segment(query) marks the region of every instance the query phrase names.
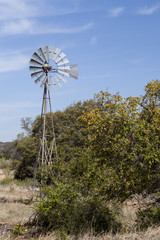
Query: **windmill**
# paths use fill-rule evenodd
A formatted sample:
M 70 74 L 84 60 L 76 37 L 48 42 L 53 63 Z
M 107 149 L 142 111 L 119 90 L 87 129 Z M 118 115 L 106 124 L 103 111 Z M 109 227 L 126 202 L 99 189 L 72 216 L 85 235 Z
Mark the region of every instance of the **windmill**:
M 29 69 L 32 73 L 31 72 L 31 77 L 35 79 L 36 84 L 40 83 L 40 87 L 43 88 L 43 95 L 41 115 L 41 120 L 39 134 L 39 143 L 37 153 L 37 162 L 39 165 L 39 169 L 41 166 L 52 165 L 53 158 L 57 158 L 57 153 L 55 137 L 53 119 L 51 106 L 50 89 L 52 84 L 55 90 L 57 86 L 62 87 L 62 82 L 66 83 L 66 77 L 75 78 L 73 79 L 78 79 L 78 65 L 74 64 L 75 65 L 68 65 L 69 62 L 64 53 L 60 49 L 53 46 L 44 46 L 44 47 L 37 49 L 37 51 L 33 53 L 32 57 L 30 61 L 30 65 Z M 50 129 L 48 129 L 47 122 L 47 113 L 50 113 L 51 119 Z

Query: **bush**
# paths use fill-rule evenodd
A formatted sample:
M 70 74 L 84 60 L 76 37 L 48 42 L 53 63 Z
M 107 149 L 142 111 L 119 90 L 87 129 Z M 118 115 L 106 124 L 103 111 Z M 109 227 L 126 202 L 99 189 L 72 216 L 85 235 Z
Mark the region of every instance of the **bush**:
M 12 181 L 13 183 L 13 178 L 5 177 L 7 178 L 5 178 L 1 180 L 0 181 L 0 185 L 6 185 L 11 183 Z
M 64 184 L 59 182 L 60 183 L 55 183 L 55 186 L 45 186 L 42 190 L 42 194 L 45 196 L 44 199 L 39 202 L 36 207 L 37 219 L 37 225 L 47 228 L 45 229 L 59 230 L 68 234 L 78 234 L 83 231 L 87 230 L 92 229 L 93 232 L 98 233 L 109 231 L 111 230 L 115 232 L 122 226 L 117 222 L 113 213 L 106 205 L 95 196 L 91 197 L 87 196 L 88 197 L 82 197 L 74 188 L 74 187 L 68 184 Z
M 156 226 L 160 225 L 160 208 L 156 207 L 152 207 L 148 208 L 144 210 L 140 210 L 137 212 L 137 216 L 136 225 L 137 229 L 144 230 L 151 226 Z

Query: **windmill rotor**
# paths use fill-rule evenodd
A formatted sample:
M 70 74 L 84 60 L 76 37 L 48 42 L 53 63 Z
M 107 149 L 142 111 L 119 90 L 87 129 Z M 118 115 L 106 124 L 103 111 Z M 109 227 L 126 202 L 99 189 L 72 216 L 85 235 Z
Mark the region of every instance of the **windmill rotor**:
M 44 46 L 44 47 L 37 49 L 37 51 L 33 53 L 32 57 L 30 61 L 30 65 L 29 70 L 32 72 L 31 75 L 32 78 L 35 78 L 35 82 L 36 84 L 40 82 L 41 86 L 42 86 L 46 83 L 50 90 L 50 86 L 51 84 L 55 90 L 57 86 L 62 87 L 62 82 L 66 83 L 66 77 L 77 79 L 78 79 L 78 65 L 74 64 L 75 65 L 68 65 L 69 61 L 66 57 L 66 54 L 61 51 L 62 50 L 53 46 Z M 49 75 L 50 78 L 44 78 Z

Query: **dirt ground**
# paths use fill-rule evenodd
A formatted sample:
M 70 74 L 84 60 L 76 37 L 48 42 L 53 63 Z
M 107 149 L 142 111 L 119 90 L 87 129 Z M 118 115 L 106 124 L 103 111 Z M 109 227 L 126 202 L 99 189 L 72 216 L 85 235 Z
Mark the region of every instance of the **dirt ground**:
M 5 177 L 5 175 L 2 169 L 0 169 L 0 180 L 3 180 Z

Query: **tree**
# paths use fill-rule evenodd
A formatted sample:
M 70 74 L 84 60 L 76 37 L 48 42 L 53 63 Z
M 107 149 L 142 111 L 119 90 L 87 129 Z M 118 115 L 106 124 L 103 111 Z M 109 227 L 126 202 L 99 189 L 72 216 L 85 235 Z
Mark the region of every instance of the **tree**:
M 100 174 L 98 179 L 101 183 L 99 188 L 101 193 L 108 198 L 118 198 L 123 200 L 135 193 L 141 193 L 145 191 L 150 192 L 156 191 L 159 186 L 159 161 L 160 157 L 159 152 L 160 135 L 159 130 L 159 81 L 153 81 L 146 86 L 146 93 L 144 97 L 131 97 L 124 99 L 117 93 L 116 95 L 111 95 L 108 91 L 102 92 L 96 96 L 97 108 L 88 110 L 80 119 L 85 123 L 89 130 L 89 135 L 90 147 L 93 153 L 94 159 Z
M 59 168 L 63 169 L 68 168 L 67 164 L 74 159 L 78 160 L 79 156 L 82 154 L 88 143 L 87 134 L 88 136 L 88 131 L 83 125 L 83 124 L 78 121 L 78 118 L 82 113 L 87 105 L 94 107 L 94 100 L 89 100 L 91 101 L 79 102 L 70 106 L 63 111 L 58 111 L 54 113 L 48 113 L 46 117 L 46 133 L 49 135 L 50 128 L 52 119 L 53 118 L 57 145 Z M 23 119 L 21 124 L 23 128 L 29 133 L 25 138 L 24 136 L 16 141 L 16 146 L 17 150 L 15 155 L 17 160 L 16 171 L 16 176 L 22 178 L 22 175 L 28 177 L 33 177 L 33 170 L 34 164 L 36 160 L 36 154 L 38 146 L 39 134 L 40 125 L 41 117 L 37 116 L 33 123 L 30 118 Z

